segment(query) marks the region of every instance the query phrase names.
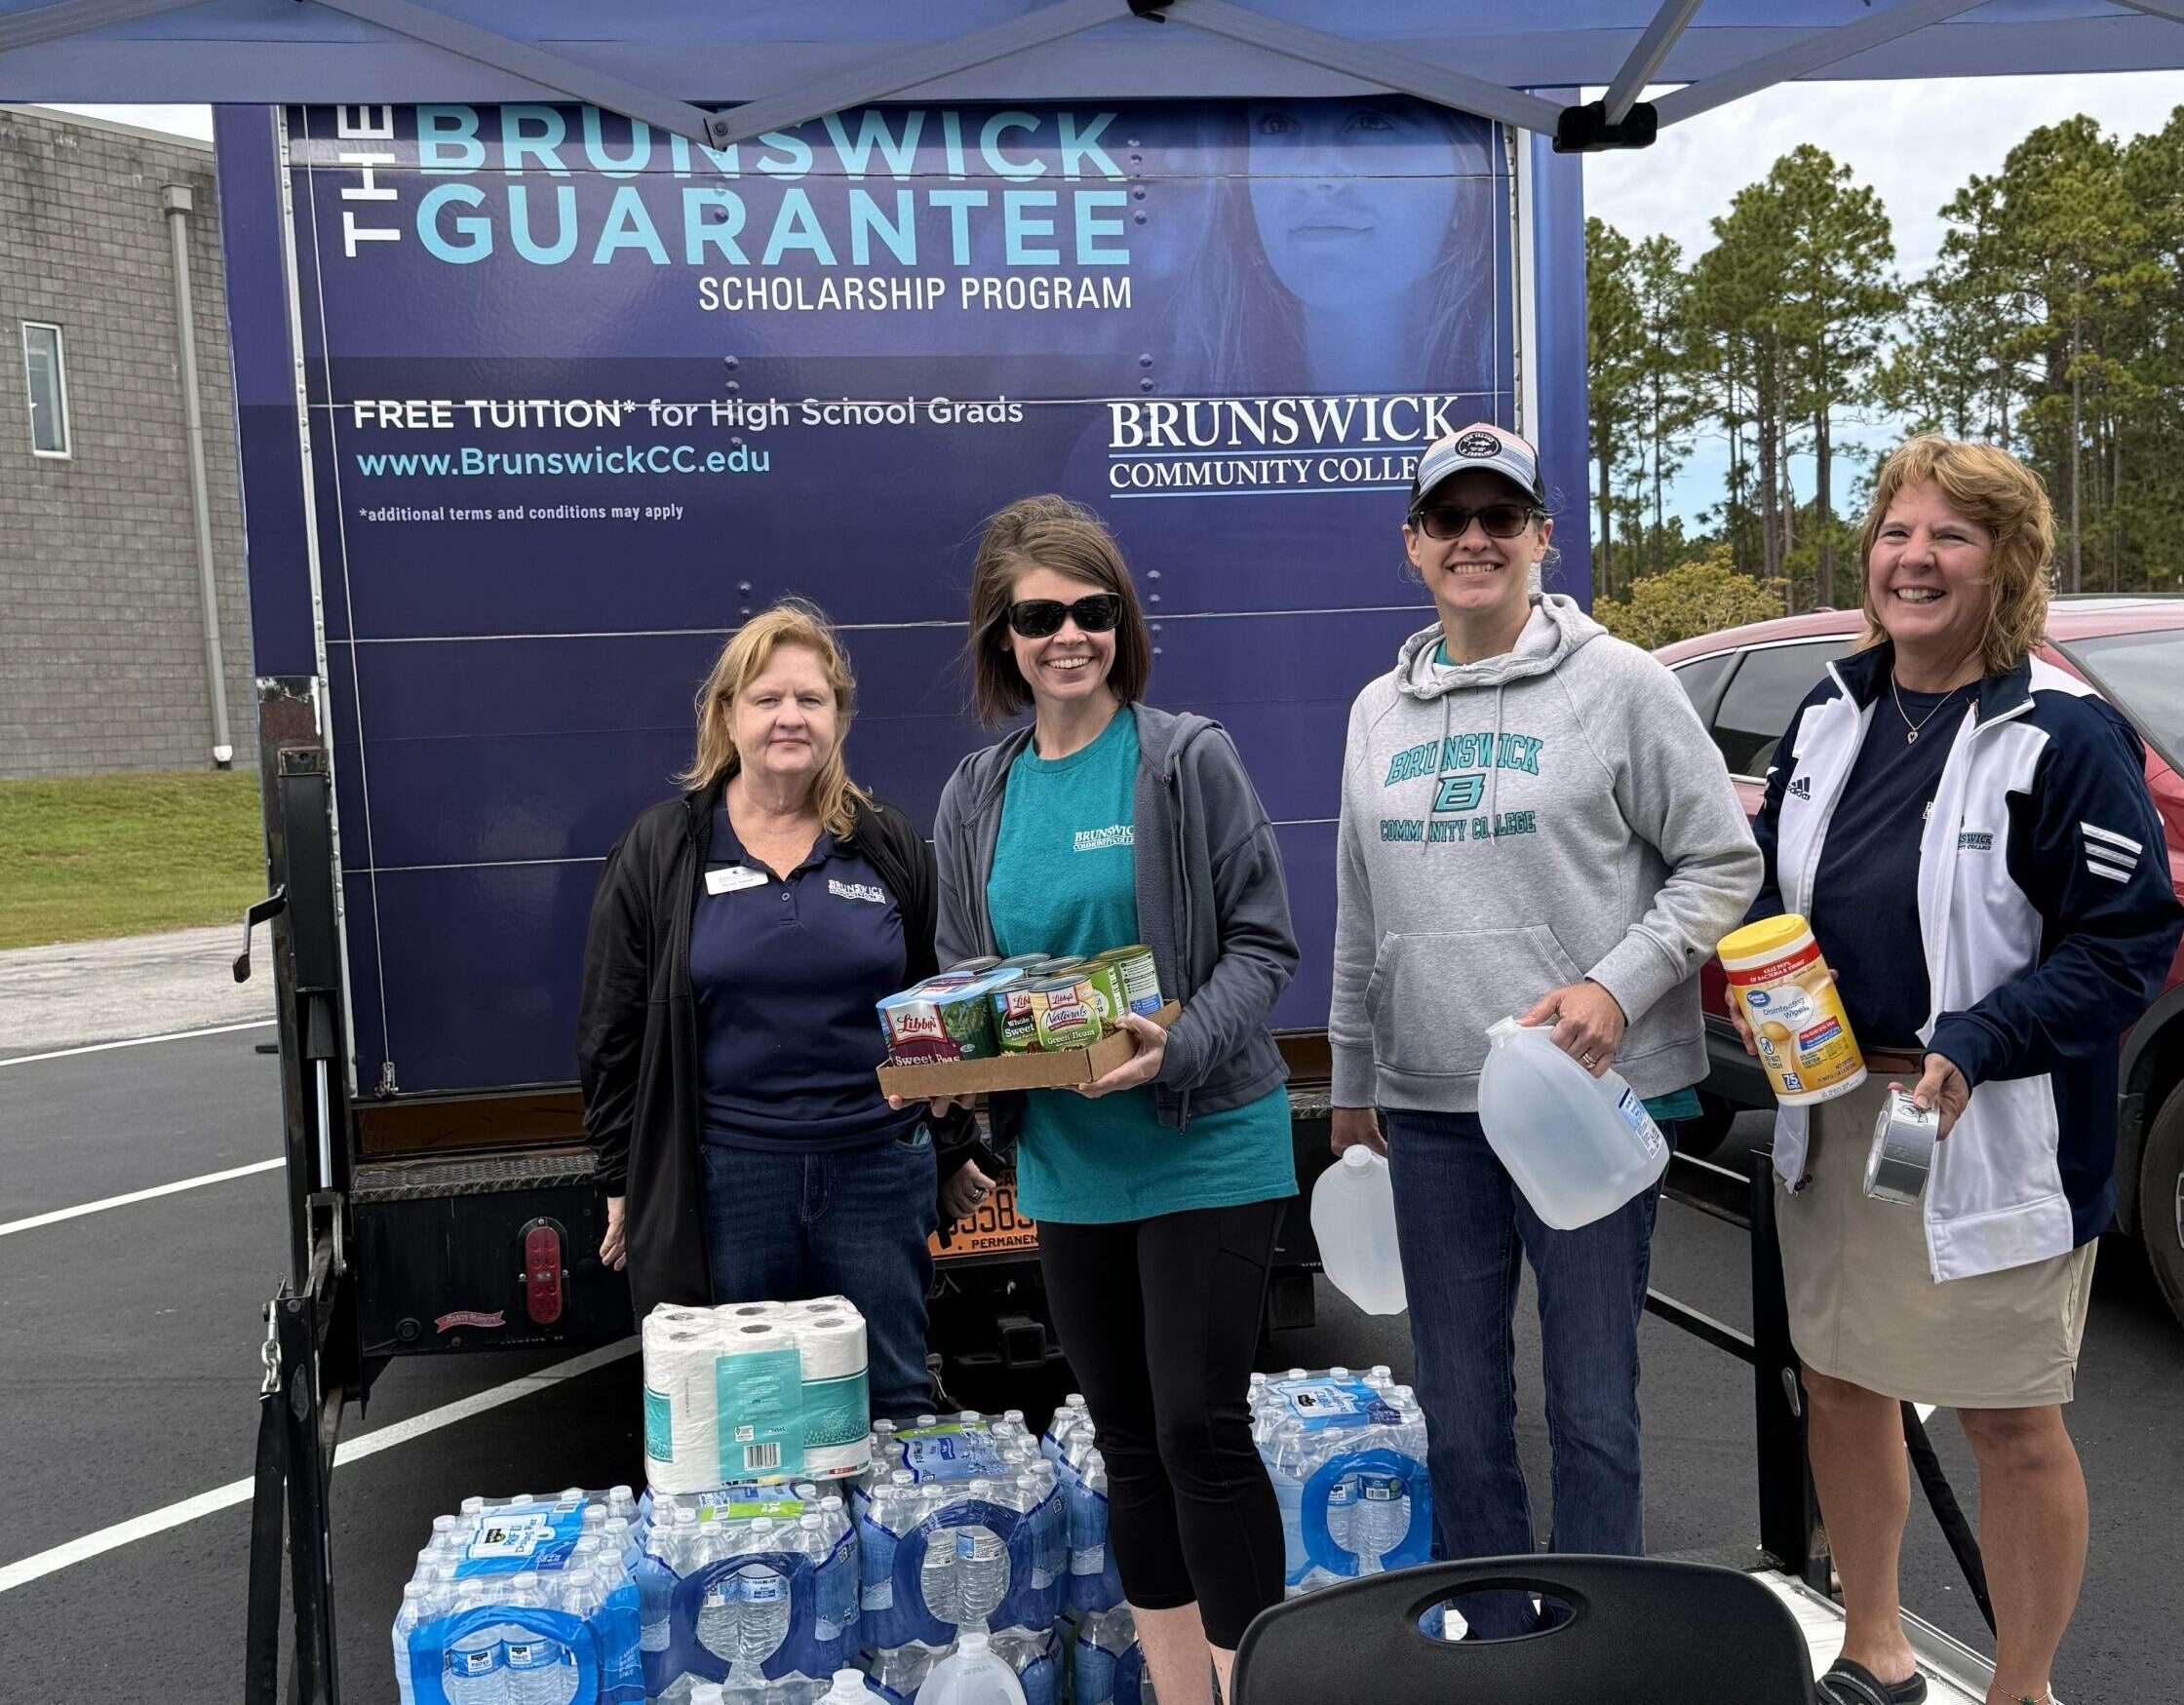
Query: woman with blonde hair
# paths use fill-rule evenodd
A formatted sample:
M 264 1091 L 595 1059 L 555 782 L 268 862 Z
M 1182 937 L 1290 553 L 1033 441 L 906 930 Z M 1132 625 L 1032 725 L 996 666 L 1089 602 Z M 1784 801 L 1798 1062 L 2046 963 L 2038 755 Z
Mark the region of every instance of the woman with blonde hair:
M 1899 1624 L 1897 1559 L 1909 1500 L 1901 1403 L 1955 1408 L 1979 1466 L 1982 1546 L 1998 1634 L 1990 1705 L 2043 1705 L 2083 1574 L 2089 1528 L 2085 1481 L 2064 1425 L 2086 1319 L 2096 1238 L 2113 1217 L 2118 1039 L 2157 995 L 2183 926 L 2135 733 L 2087 684 L 2032 654 L 2044 629 L 2053 546 L 2052 509 L 2038 477 L 2001 449 L 1926 435 L 1904 444 L 1882 465 L 1862 535 L 1866 642 L 1807 696 L 1777 749 L 1757 829 L 1767 878 L 1750 916 L 1804 913 L 1828 960 L 1871 1075 L 1853 1094 L 1778 1112 L 1774 1150 L 1785 1284 L 1807 1395 L 1812 1466 L 1849 1614 L 1843 1655 L 1820 1685 L 1837 1705 L 1912 1705 L 1926 1690 Z M 1862 1189 L 1871 1133 L 1893 1079 L 1937 1115 L 1939 1140 L 1919 1207 L 1871 1198 Z
M 867 1319 L 874 1414 L 909 1417 L 931 1406 L 925 1345 L 928 1242 L 940 1206 L 959 1214 L 982 1175 L 958 1171 L 972 1150 L 970 1121 L 889 1107 L 874 1077 L 884 1052 L 874 1002 L 933 972 L 936 885 L 932 853 L 909 819 L 851 781 L 841 756 L 855 698 L 848 661 L 827 618 L 811 604 L 785 600 L 732 634 L 697 696 L 696 758 L 679 778 L 688 791 L 644 811 L 606 857 L 590 923 L 577 1042 L 587 1128 L 608 1202 L 602 1260 L 627 1270 L 639 1319 L 660 1301 L 710 1303 L 844 1294 Z

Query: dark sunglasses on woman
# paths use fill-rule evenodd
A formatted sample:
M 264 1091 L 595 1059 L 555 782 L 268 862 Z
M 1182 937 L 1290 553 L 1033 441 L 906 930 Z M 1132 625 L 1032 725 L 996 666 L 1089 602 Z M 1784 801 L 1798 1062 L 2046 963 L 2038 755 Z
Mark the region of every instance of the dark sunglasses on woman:
M 1476 517 L 1487 535 L 1498 538 L 1510 538 L 1521 534 L 1540 512 L 1536 507 L 1513 501 L 1491 503 L 1475 510 L 1453 504 L 1440 504 L 1424 507 L 1413 513 L 1413 523 L 1429 537 L 1444 542 L 1460 539 Z
M 1057 600 L 1027 600 L 1014 601 L 1007 610 L 1008 626 L 1022 638 L 1043 638 L 1058 632 L 1066 619 L 1072 619 L 1084 633 L 1102 633 L 1113 630 L 1119 621 L 1123 601 L 1115 594 L 1089 595 L 1067 604 Z

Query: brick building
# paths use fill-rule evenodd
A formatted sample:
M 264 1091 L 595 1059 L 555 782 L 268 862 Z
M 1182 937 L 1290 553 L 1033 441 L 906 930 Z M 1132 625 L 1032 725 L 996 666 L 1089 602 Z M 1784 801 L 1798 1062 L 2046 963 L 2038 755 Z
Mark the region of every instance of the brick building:
M 0 335 L 8 344 L 0 396 L 0 777 L 52 776 L 120 770 L 203 768 L 212 764 L 214 741 L 196 524 L 192 500 L 166 190 L 189 190 L 186 230 L 213 548 L 234 763 L 254 763 L 254 726 L 231 373 L 214 162 L 210 144 L 43 109 L 0 108 Z

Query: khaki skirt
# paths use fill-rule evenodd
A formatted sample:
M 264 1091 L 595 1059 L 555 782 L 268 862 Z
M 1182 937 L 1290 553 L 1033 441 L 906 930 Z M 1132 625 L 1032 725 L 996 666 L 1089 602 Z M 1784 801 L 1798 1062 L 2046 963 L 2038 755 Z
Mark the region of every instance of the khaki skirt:
M 1850 1095 L 1811 1107 L 1807 1183 L 1794 1193 L 1776 1178 L 1776 1204 L 1791 1337 L 1806 1368 L 1902 1400 L 1957 1409 L 2035 1407 L 2071 1402 L 2097 1244 L 2026 1265 L 1939 1283 L 1932 1280 L 1922 1209 L 1868 1198 L 1861 1187 L 1871 1136 L 1892 1077 L 1877 1071 Z

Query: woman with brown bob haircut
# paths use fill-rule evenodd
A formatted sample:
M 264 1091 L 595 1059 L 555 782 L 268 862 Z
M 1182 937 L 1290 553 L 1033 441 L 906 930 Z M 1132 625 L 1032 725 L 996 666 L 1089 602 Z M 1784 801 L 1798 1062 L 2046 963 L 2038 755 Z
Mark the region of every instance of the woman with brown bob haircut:
M 822 611 L 785 600 L 733 633 L 696 696 L 696 753 L 682 794 L 646 809 L 608 854 L 593 905 L 577 1042 L 587 1128 L 607 1200 L 602 1260 L 627 1271 L 639 1319 L 660 1302 L 702 1304 L 843 1294 L 867 1319 L 873 1413 L 902 1418 L 930 1408 L 925 1302 L 937 1212 L 965 1212 L 980 1175 L 963 1169 L 972 1131 L 965 1115 L 933 1120 L 889 1106 L 874 1075 L 885 1053 L 874 1002 L 935 971 L 933 856 L 910 820 L 851 781 L 841 755 L 855 702 L 848 660 Z
M 1229 736 L 1211 720 L 1144 704 L 1151 649 L 1131 578 L 1113 538 L 1091 512 L 1055 495 L 1016 501 L 990 520 L 976 555 L 968 650 L 977 709 L 990 725 L 1029 708 L 1032 719 L 961 764 L 944 791 L 936 824 L 940 954 L 1084 955 L 1140 943 L 1150 951 L 1165 999 L 1181 1006 L 1167 1027 L 1134 1011 L 1118 1015 L 1137 1046 L 1132 1058 L 1085 1089 L 993 1097 L 995 1141 L 1016 1145 L 1021 1205 L 1039 1221 L 1041 1268 L 1066 1354 L 1087 1396 L 1110 1478 L 1111 1541 L 1161 1705 L 1203 1705 L 1210 1697 L 1209 1652 L 1225 1683 L 1235 1644 L 1252 1616 L 1283 1597 L 1283 1537 L 1276 1502 L 1249 1432 L 1246 1395 L 1272 1247 L 1295 1180 L 1284 1066 L 1267 1023 L 1298 960 L 1274 833 Z
M 2133 729 L 2083 680 L 2036 656 L 2048 604 L 2054 520 L 2038 476 L 1999 448 L 1929 436 L 1907 442 L 1882 465 L 1862 535 L 1867 641 L 1805 699 L 1776 749 L 1757 830 L 1767 874 L 1751 917 L 1803 913 L 1828 961 L 1870 1076 L 1838 1100 L 1778 1110 L 1774 1149 L 1785 1287 L 1807 1394 L 1812 1465 L 1849 1614 L 1843 1655 L 1820 1685 L 1837 1705 L 1910 1705 L 1926 1692 L 1898 1617 L 1897 1556 L 1908 1504 L 1902 1403 L 1956 1409 L 1979 1467 L 1982 1542 L 1998 1635 L 1991 1705 L 2042 1705 L 2082 1577 L 2089 1531 L 2086 1485 L 2062 1418 L 2073 1392 L 2098 1235 L 2112 1220 L 2119 1038 L 2157 995 L 2183 927 Z M 1930 1174 L 1913 1204 L 1868 1195 L 1864 1174 L 1877 1119 L 1897 1085 L 1938 1119 Z M 1732 1007 L 1750 1049 L 1749 1014 Z

